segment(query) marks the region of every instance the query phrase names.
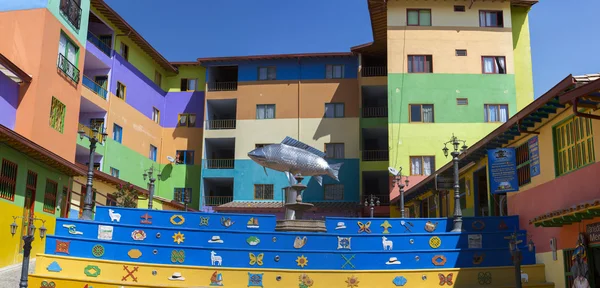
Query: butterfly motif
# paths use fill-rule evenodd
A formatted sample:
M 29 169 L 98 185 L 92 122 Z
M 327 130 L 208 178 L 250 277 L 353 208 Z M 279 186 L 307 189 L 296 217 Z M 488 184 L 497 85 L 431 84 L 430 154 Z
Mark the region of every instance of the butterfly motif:
M 370 229 L 371 221 L 365 222 L 367 223 L 362 223 L 361 221 L 357 221 L 357 223 L 359 227 L 358 233 L 363 233 L 361 232 L 369 233 L 370 235 L 371 231 Z
M 447 276 L 443 276 L 445 275 L 441 273 L 438 274 L 440 281 L 439 285 L 442 286 L 445 284 L 448 286 L 452 286 L 453 284 L 453 273 L 449 273 Z
M 261 253 L 257 255 L 252 254 L 254 253 L 249 253 L 250 262 L 249 263 L 250 265 L 254 265 L 256 264 L 260 266 L 264 265 L 263 264 L 264 253 Z

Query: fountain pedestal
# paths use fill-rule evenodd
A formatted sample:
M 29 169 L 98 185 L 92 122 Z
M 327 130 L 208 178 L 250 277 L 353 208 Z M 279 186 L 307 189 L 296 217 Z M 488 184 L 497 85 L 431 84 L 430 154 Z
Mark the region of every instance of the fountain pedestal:
M 325 225 L 325 221 L 321 220 L 306 220 L 302 219 L 305 212 L 313 208 L 315 206 L 310 203 L 304 203 L 302 200 L 302 192 L 306 189 L 306 185 L 301 183 L 304 177 L 300 175 L 296 175 L 295 178 L 297 183 L 287 188 L 286 187 L 285 204 L 286 211 L 284 220 L 277 220 L 276 224 L 275 231 L 295 231 L 318 232 L 327 232 Z

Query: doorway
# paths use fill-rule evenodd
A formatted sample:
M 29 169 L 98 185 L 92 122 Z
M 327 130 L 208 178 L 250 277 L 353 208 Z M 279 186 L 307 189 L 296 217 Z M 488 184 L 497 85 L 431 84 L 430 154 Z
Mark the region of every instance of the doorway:
M 37 173 L 30 170 L 28 170 L 27 175 L 27 179 L 26 186 L 25 195 L 22 218 L 22 236 L 26 236 L 28 232 L 30 218 L 34 216 L 35 209 L 35 205 L 37 182 Z M 21 238 L 20 252 L 23 253 L 23 237 Z
M 488 184 L 486 170 L 486 165 L 484 167 L 478 170 L 473 173 L 474 198 L 475 202 L 474 213 L 475 216 L 490 216 L 488 194 Z

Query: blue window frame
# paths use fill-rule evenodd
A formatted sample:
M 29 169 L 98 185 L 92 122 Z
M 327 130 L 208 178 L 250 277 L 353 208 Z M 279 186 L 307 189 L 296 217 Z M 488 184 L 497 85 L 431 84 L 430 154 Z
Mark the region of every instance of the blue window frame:
M 150 145 L 150 150 L 149 159 L 154 160 L 152 161 L 156 161 L 157 157 L 157 147 L 156 147 L 152 145 Z
M 113 129 L 113 140 L 119 143 L 122 143 L 122 127 L 116 124 L 114 124 Z
M 176 164 L 191 165 L 195 164 L 194 163 L 194 151 L 190 150 L 177 150 L 176 153 Z

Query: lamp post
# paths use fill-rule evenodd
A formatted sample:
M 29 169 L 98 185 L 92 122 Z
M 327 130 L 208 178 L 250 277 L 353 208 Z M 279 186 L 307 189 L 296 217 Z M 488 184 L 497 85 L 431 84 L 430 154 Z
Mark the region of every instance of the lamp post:
M 400 167 L 399 171 L 396 176 L 395 174 L 393 179 L 392 182 L 392 189 L 397 184 L 400 190 L 400 202 L 401 214 L 401 218 L 405 218 L 405 214 L 404 195 L 404 188 L 409 186 L 409 181 L 408 176 L 404 176 L 405 178 L 404 185 L 402 182 L 402 176 L 403 178 L 402 172 L 402 168 Z
M 143 175 L 144 181 L 149 180 L 149 190 L 148 205 L 148 209 L 153 209 L 153 201 L 155 185 L 154 183 L 157 179 L 153 177 L 154 171 L 154 169 L 152 165 L 151 168 L 146 170 L 145 171 Z M 161 177 L 161 173 L 157 174 L 157 177 Z
M 365 199 L 364 203 L 365 207 L 370 207 L 370 218 L 373 218 L 374 216 L 374 207 L 380 205 L 380 201 L 378 197 L 374 196 L 371 194 L 370 196 Z
M 99 132 L 97 127 L 92 127 L 90 135 L 86 135 L 86 131 L 80 129 L 78 132 L 81 140 L 85 137 L 89 138 L 90 144 L 89 148 L 90 152 L 89 159 L 87 176 L 86 191 L 82 216 L 82 219 L 87 220 L 92 220 L 93 194 L 92 190 L 94 170 L 94 154 L 97 142 L 103 143 L 107 135 L 102 128 L 102 132 Z
M 446 158 L 448 155 L 449 150 L 447 147 L 448 143 L 452 145 L 453 149 L 450 153 L 452 157 L 454 172 L 454 209 L 453 224 L 453 228 L 450 232 L 462 232 L 462 211 L 460 205 L 460 196 L 459 173 L 459 161 L 458 156 L 462 153 L 466 152 L 467 147 L 466 145 L 466 141 L 460 140 L 453 134 L 450 141 L 444 143 L 444 148 L 442 149 Z M 459 146 L 462 142 L 462 146 L 459 151 Z
M 41 221 L 42 225 L 39 230 L 40 240 L 44 238 L 46 234 L 46 229 L 44 225 L 45 221 L 41 219 L 30 216 L 28 218 L 29 227 L 28 225 L 27 230 L 27 235 L 23 236 L 24 243 L 23 250 L 23 256 L 22 265 L 21 276 L 19 284 L 19 288 L 28 288 L 28 275 L 30 256 L 31 248 L 32 248 L 31 244 L 34 239 L 34 236 L 36 228 L 34 224 L 36 220 L 37 221 Z M 23 219 L 27 217 L 21 216 L 13 216 L 13 222 L 10 226 L 10 232 L 13 237 L 16 233 L 18 226 L 15 219 Z
M 513 259 L 515 277 L 515 281 L 516 288 L 522 288 L 521 275 L 521 259 L 522 255 L 518 245 L 524 241 L 517 238 L 524 235 L 515 231 L 510 236 L 506 236 L 505 239 L 509 240 L 508 242 L 511 255 Z M 527 244 L 529 252 L 533 252 L 535 247 L 533 242 L 531 238 Z

